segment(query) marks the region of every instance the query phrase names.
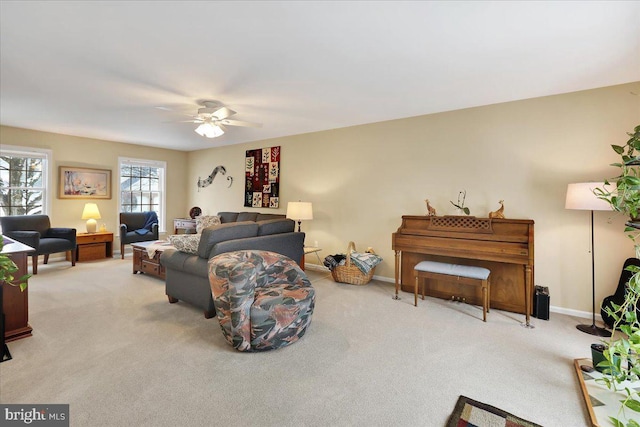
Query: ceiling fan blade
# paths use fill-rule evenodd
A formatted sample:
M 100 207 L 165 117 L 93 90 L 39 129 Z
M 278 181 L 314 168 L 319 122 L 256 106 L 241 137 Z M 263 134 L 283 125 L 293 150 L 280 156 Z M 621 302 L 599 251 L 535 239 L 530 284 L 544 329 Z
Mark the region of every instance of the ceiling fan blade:
M 214 107 L 216 108 L 206 107 L 198 109 L 198 116 L 206 116 L 211 117 L 217 120 L 221 120 L 226 118 L 236 113 L 235 111 L 231 110 L 226 107 Z
M 223 119 L 225 120 L 218 120 L 223 124 L 233 126 L 253 127 L 257 128 L 262 127 L 262 123 L 255 123 L 237 120 Z
M 199 119 L 191 113 L 177 111 L 168 107 L 166 107 L 156 106 L 155 108 L 159 110 L 171 113 L 177 113 L 181 116 L 189 117 L 192 119 L 190 120 Z
M 196 119 L 186 120 L 179 120 L 163 121 L 163 123 L 194 123 L 199 124 L 204 123 L 204 120 L 199 119 L 195 118 Z
M 226 107 L 221 107 L 213 113 L 212 112 L 212 117 L 214 117 L 219 120 L 221 120 L 225 119 L 230 116 L 236 114 L 236 112 Z
M 155 109 L 167 112 L 169 112 L 185 114 L 189 111 L 193 111 L 195 105 L 187 104 L 168 104 L 166 105 L 160 105 L 154 106 Z

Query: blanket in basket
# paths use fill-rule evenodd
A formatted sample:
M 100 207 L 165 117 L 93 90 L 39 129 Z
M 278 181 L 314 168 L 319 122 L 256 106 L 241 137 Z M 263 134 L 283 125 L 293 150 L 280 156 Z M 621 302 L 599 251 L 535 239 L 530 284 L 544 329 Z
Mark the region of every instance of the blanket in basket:
M 367 274 L 378 264 L 383 260 L 380 256 L 372 253 L 366 253 L 352 252 L 350 255 L 351 263 L 357 267 L 363 274 Z M 346 255 L 342 254 L 338 254 L 336 255 L 330 255 L 325 258 L 323 264 L 328 267 L 330 271 L 339 265 L 346 265 Z

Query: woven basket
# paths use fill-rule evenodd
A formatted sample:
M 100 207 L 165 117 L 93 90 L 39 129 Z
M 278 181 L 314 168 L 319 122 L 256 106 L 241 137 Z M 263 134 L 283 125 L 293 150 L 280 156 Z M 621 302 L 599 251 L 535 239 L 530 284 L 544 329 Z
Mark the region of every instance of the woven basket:
M 356 251 L 354 242 L 349 242 L 346 258 L 346 264 L 337 266 L 331 271 L 332 276 L 335 281 L 355 285 L 365 285 L 371 280 L 374 274 L 375 268 L 372 268 L 368 274 L 364 274 L 357 266 L 351 264 L 351 259 L 350 257 L 351 253 Z M 370 250 L 371 253 L 376 253 L 372 250 Z

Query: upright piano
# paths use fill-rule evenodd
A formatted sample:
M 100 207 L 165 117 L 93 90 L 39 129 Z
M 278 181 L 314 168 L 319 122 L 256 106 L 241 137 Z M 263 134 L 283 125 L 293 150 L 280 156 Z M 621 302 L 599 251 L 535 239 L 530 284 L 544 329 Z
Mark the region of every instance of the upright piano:
M 532 313 L 534 265 L 534 221 L 525 219 L 512 219 L 478 218 L 470 216 L 403 216 L 401 225 L 396 232 L 392 234 L 392 248 L 395 252 L 395 290 L 397 298 L 399 288 L 407 292 L 413 292 L 414 282 L 413 268 L 418 263 L 425 260 L 484 267 L 490 270 L 490 308 L 525 314 L 527 327 Z M 431 280 L 426 288 L 428 295 L 440 298 L 462 300 L 477 305 L 482 305 L 481 292 L 478 288 Z

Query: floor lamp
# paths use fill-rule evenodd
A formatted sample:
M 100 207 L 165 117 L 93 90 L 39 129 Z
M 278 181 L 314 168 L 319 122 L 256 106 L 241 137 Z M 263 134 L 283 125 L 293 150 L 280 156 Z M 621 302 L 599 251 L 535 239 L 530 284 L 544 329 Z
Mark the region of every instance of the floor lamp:
M 580 210 L 589 210 L 591 213 L 591 244 L 592 266 L 592 325 L 581 324 L 576 326 L 578 330 L 593 335 L 603 337 L 609 337 L 613 334 L 606 329 L 596 326 L 595 321 L 595 266 L 594 243 L 594 210 L 605 211 L 611 210 L 609 203 L 598 198 L 592 191 L 596 188 L 604 188 L 604 183 L 600 182 L 589 182 L 585 183 L 577 183 L 569 184 L 567 189 L 565 209 Z

